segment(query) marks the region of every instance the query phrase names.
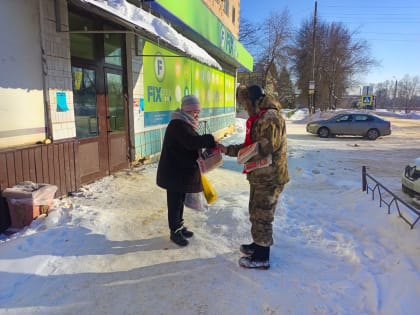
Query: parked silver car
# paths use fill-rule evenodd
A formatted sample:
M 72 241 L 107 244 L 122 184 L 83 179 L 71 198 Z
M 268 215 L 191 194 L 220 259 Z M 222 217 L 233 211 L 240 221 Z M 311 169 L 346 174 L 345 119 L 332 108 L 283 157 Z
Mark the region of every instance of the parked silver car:
M 368 113 L 340 113 L 328 119 L 309 122 L 306 126 L 306 129 L 308 133 L 316 134 L 324 138 L 337 135 L 348 135 L 365 137 L 370 140 L 374 140 L 381 136 L 391 135 L 391 125 L 390 121 L 385 120 L 375 115 Z

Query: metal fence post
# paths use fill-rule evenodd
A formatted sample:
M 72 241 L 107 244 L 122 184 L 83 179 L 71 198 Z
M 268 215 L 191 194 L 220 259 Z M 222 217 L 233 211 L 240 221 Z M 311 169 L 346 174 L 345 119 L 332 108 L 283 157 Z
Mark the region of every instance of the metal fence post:
M 363 166 L 362 169 L 362 191 L 366 191 L 367 182 L 366 179 L 366 166 Z

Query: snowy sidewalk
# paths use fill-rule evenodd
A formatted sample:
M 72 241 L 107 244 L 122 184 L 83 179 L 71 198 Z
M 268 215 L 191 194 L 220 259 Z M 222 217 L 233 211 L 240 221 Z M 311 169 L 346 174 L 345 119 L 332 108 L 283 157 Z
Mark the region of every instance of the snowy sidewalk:
M 186 225 L 196 233 L 187 248 L 181 248 L 170 242 L 167 224 L 165 191 L 155 185 L 156 165 L 121 172 L 84 187 L 76 196 L 58 200 L 49 216 L 36 220 L 27 228 L 0 243 L 0 314 L 272 314 L 416 314 L 420 306 L 418 298 L 420 291 L 420 249 L 418 245 L 420 229 L 410 230 L 395 214 L 389 215 L 361 191 L 359 158 L 354 157 L 355 149 L 363 154 L 363 162 L 376 161 L 378 152 L 365 147 L 385 144 L 357 140 L 359 147 L 351 147 L 344 140 L 318 141 L 304 135 L 304 125 L 288 123 L 289 145 L 289 169 L 292 180 L 281 195 L 274 225 L 275 242 L 271 251 L 271 268 L 266 271 L 241 269 L 236 263 L 240 255 L 238 248 L 241 243 L 250 241 L 250 227 L 247 214 L 249 185 L 234 158 L 225 158 L 224 165 L 208 174 L 220 197 L 205 213 L 185 209 Z M 240 142 L 244 134 L 237 134 L 223 141 L 227 143 Z

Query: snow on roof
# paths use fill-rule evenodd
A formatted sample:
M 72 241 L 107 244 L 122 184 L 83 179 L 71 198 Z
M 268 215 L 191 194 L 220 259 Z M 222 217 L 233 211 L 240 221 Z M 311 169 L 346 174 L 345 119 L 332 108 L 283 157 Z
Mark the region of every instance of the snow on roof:
M 218 62 L 203 49 L 195 43 L 182 35 L 164 21 L 141 9 L 123 0 L 80 0 L 84 2 L 91 4 L 115 15 L 137 26 L 146 30 L 162 39 L 173 46 L 184 52 L 193 58 L 203 63 L 221 70 L 222 68 Z

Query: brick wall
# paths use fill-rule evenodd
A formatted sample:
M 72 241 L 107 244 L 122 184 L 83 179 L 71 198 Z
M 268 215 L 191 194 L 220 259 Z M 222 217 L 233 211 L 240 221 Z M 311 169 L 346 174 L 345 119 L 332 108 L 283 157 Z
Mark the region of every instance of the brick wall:
M 48 0 L 46 1 L 41 1 L 41 38 L 43 49 L 43 70 L 46 75 L 45 79 L 46 88 L 48 92 L 45 96 L 48 109 L 51 128 L 50 134 L 54 140 L 71 138 L 76 136 L 72 86 L 71 66 L 70 45 L 70 40 L 68 30 L 68 19 L 67 2 L 62 0 L 58 1 Z M 64 92 L 68 109 L 67 111 L 59 111 L 57 108 L 57 92 Z M 61 25 L 56 24 L 57 15 Z M 56 14 L 55 2 L 58 7 Z

